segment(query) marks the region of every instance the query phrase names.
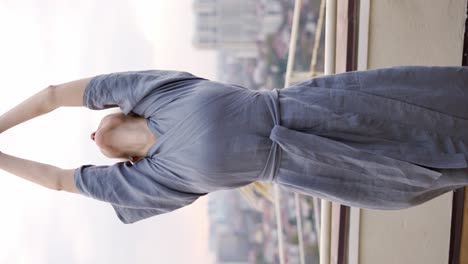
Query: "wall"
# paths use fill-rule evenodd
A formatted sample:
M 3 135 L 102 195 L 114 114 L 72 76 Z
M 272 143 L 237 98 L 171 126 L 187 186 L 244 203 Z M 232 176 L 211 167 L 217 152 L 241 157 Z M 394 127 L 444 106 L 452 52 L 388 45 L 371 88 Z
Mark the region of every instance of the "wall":
M 461 65 L 462 50 L 466 5 L 466 0 L 452 0 L 448 1 L 432 0 L 413 0 L 409 1 L 399 0 L 389 0 L 367 1 L 363 0 L 360 7 L 369 11 L 368 40 L 360 37 L 360 41 L 367 41 L 367 54 L 359 54 L 360 65 L 367 65 L 368 69 L 398 65 Z M 408 209 L 398 211 L 360 210 L 359 243 L 358 256 L 360 264 L 412 263 L 437 264 L 448 263 L 452 192 L 448 193 L 422 205 Z

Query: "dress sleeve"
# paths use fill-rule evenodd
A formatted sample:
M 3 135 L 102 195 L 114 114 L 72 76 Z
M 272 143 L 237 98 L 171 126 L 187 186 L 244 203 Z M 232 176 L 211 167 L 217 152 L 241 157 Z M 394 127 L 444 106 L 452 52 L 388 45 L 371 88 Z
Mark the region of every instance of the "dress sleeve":
M 179 71 L 157 70 L 145 70 L 143 71 L 128 71 L 111 73 L 94 76 L 89 82 L 85 89 L 83 97 L 83 105 L 90 109 L 99 110 L 115 107 L 119 107 L 126 115 L 132 111 L 143 116 L 149 115 L 142 110 L 138 112 L 133 111 L 138 104 L 145 98 L 151 95 L 153 105 L 161 102 L 155 102 L 166 95 L 170 96 L 174 94 L 173 90 L 177 90 L 184 89 L 184 83 L 205 79 L 197 77 L 187 72 Z
M 193 203 L 198 198 L 207 193 L 191 193 L 175 190 L 157 180 L 162 176 L 158 169 L 157 163 L 152 158 L 147 158 L 139 161 L 132 165 L 129 161 L 124 162 L 120 162 L 110 166 L 83 165 L 75 170 L 74 177 L 75 185 L 82 195 L 98 200 L 110 203 L 121 222 L 128 224 L 142 220 L 149 217 L 169 212 Z

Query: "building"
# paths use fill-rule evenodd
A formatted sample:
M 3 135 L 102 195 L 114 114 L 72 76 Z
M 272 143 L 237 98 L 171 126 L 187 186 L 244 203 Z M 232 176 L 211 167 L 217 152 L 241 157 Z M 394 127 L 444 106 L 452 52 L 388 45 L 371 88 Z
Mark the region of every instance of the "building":
M 255 57 L 257 54 L 257 49 L 256 42 L 259 22 L 256 9 L 257 2 L 248 0 L 194 0 L 193 7 L 196 19 L 195 24 L 195 34 L 193 38 L 193 44 L 196 48 L 205 49 L 222 49 L 234 52 L 241 57 Z

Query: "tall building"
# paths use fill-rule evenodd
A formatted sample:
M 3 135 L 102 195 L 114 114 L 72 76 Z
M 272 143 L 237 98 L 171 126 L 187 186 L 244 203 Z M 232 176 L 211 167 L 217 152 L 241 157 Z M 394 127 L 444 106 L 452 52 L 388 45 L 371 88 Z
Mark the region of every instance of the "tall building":
M 234 52 L 240 57 L 255 57 L 257 54 L 257 48 L 256 43 L 259 30 L 259 18 L 257 14 L 257 1 L 247 0 L 195 0 L 193 4 L 193 8 L 195 15 L 195 34 L 193 38 L 193 45 L 198 48 L 203 49 L 222 49 Z

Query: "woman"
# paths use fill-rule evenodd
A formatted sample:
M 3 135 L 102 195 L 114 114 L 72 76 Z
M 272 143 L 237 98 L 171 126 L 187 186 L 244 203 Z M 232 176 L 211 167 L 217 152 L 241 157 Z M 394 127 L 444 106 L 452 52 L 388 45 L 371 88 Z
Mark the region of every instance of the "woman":
M 200 78 L 186 72 L 152 70 L 117 72 L 47 87 L 0 117 L 0 133 L 15 125 L 63 106 L 83 106 L 96 110 L 120 106 L 122 113 L 108 115 L 103 118 L 97 130 L 89 136 L 109 158 L 128 159 L 109 166 L 84 165 L 75 169 L 63 169 L 14 157 L 4 153 L 0 154 L 0 168 L 51 189 L 72 192 L 110 203 L 121 221 L 128 224 L 156 215 L 172 211 L 192 203 L 199 197 L 216 190 L 249 187 L 253 183 L 261 187 L 269 183 L 276 183 L 295 191 L 352 206 L 375 209 L 401 209 L 421 204 L 442 194 L 468 184 L 468 67 L 448 66 L 399 66 L 317 77 L 281 90 L 257 91 Z

